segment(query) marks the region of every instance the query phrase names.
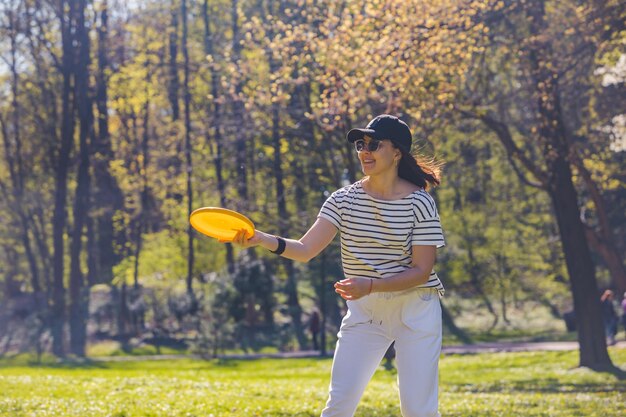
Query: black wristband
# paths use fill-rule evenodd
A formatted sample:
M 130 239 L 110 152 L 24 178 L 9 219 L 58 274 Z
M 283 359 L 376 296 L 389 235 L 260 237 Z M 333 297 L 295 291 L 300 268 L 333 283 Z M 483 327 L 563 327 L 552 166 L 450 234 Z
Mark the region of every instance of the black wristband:
M 277 239 L 278 243 L 278 246 L 276 250 L 271 252 L 275 254 L 280 255 L 284 252 L 286 247 L 286 243 L 284 239 L 278 236 L 273 236 Z

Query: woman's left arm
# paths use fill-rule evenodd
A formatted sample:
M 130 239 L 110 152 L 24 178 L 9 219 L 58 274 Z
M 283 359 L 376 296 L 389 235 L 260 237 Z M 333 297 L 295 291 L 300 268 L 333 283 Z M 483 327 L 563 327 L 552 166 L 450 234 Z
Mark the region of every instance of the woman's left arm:
M 436 246 L 424 245 L 412 245 L 412 259 L 411 268 L 395 275 L 384 279 L 356 278 L 348 278 L 335 283 L 335 291 L 343 298 L 347 300 L 355 300 L 374 292 L 390 292 L 406 290 L 423 284 L 427 282 L 434 265 L 436 257 Z

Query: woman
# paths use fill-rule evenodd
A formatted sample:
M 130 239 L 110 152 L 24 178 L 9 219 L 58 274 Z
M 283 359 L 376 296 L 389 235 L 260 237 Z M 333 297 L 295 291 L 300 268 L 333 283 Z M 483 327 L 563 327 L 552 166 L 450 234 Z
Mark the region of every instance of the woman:
M 334 192 L 323 205 L 316 221 L 300 240 L 285 239 L 256 230 L 254 237 L 246 240 L 243 232 L 238 233 L 234 243 L 244 247 L 260 246 L 289 259 L 307 262 L 322 251 L 340 230 L 342 261 L 345 278 L 335 283 L 335 291 L 347 301 L 348 311 L 341 324 L 333 361 L 329 397 L 321 417 L 353 416 L 365 388 L 391 343 L 395 341 L 401 411 L 404 417 L 438 417 L 438 363 L 441 347 L 441 309 L 438 296 L 443 295 L 443 286 L 433 269 L 437 248 L 445 245 L 435 202 L 425 189 L 439 184 L 438 167 L 431 163 L 418 162 L 410 153 L 412 137 L 409 127 L 397 117 L 380 114 L 363 129 L 352 129 L 347 136 L 347 141 L 354 143 L 365 178 Z

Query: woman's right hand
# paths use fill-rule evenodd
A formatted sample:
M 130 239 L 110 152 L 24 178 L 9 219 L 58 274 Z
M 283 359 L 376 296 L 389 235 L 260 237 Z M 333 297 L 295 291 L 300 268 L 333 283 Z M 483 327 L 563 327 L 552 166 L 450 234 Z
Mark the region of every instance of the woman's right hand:
M 246 233 L 244 229 L 237 230 L 237 232 L 231 243 L 240 247 L 245 248 L 253 247 L 259 245 L 263 240 L 265 234 L 259 230 L 255 230 L 254 234 L 251 238 L 247 238 Z M 229 241 L 224 240 L 220 240 L 220 242 L 225 243 Z

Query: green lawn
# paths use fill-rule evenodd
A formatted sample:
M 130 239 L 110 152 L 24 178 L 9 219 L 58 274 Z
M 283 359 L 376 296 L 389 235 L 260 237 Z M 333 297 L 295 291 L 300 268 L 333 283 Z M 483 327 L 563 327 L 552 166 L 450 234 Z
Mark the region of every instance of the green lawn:
M 318 416 L 326 399 L 330 365 L 330 359 L 270 359 L 226 362 L 185 360 L 138 362 L 95 363 L 83 366 L 69 365 L 29 365 L 18 360 L 5 360 L 0 361 L 0 416 L 108 417 L 153 416 L 171 417 L 246 416 Z M 440 405 L 442 416 L 560 416 L 564 417 L 623 416 L 626 402 L 626 381 L 608 373 L 599 373 L 576 368 L 577 352 L 538 352 L 444 356 L 441 361 Z M 382 366 L 369 385 L 356 416 L 400 416 L 394 370 L 385 370 Z M 626 349 L 612 348 L 611 355 L 614 363 L 626 370 Z

